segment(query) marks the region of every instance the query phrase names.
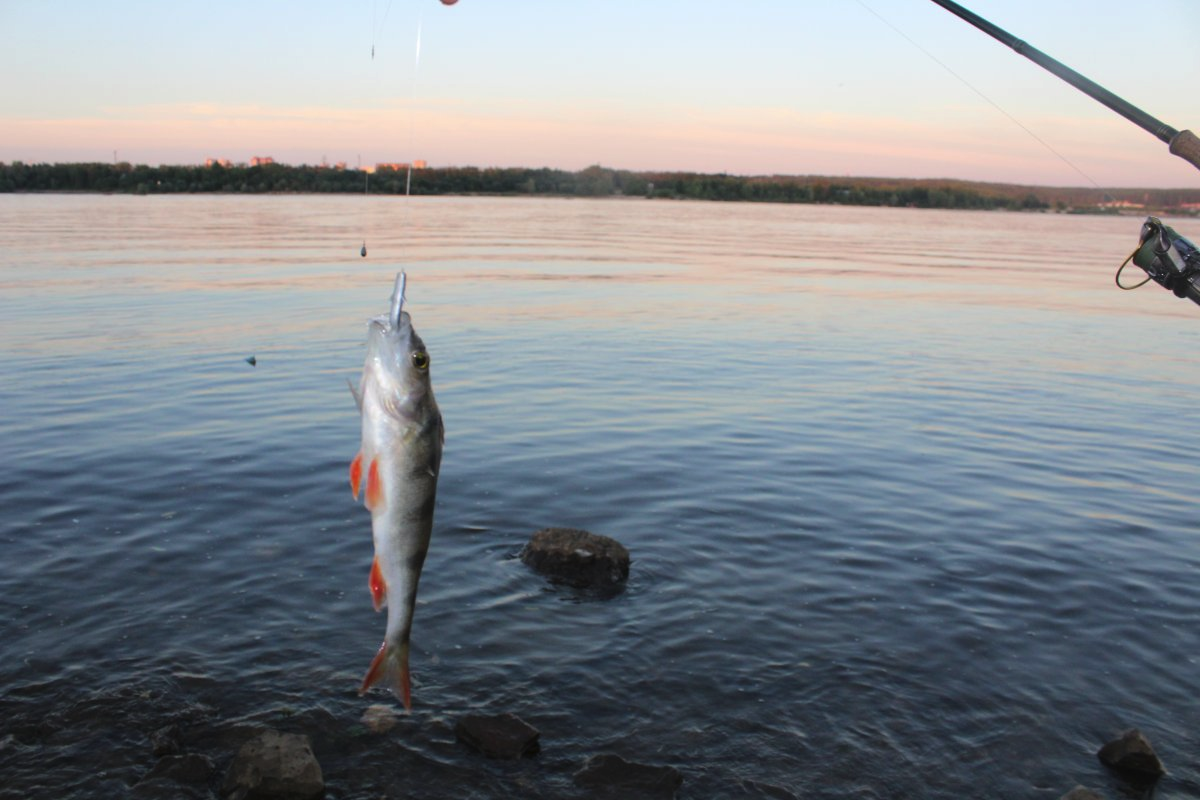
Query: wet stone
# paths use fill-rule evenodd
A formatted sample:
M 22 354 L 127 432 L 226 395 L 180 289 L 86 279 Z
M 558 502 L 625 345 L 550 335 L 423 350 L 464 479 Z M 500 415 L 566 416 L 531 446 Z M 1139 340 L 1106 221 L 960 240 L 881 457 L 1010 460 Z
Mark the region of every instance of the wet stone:
M 673 798 L 683 781 L 682 773 L 670 766 L 655 766 L 629 762 L 614 754 L 601 754 L 589 758 L 584 765 L 573 777 L 576 785 L 596 790 L 605 791 L 624 797 Z
M 503 759 L 517 759 L 535 754 L 539 748 L 540 732 L 510 712 L 499 715 L 468 715 L 459 720 L 455 727 L 455 736 L 460 741 L 490 758 Z
M 222 796 L 245 800 L 276 798 L 283 800 L 306 800 L 323 797 L 324 785 L 321 769 L 313 753 L 307 736 L 267 730 L 246 742 L 233 759 L 221 787 Z
M 171 724 L 160 728 L 151 733 L 149 737 L 154 757 L 160 757 L 179 754 L 183 751 L 179 741 L 179 731 L 178 726 Z
M 136 800 L 209 800 L 214 797 L 208 789 L 203 787 L 184 786 L 168 779 L 151 779 L 141 781 L 130 790 L 128 795 Z M 110 794 L 98 794 L 92 796 L 109 796 L 114 797 L 127 796 L 124 792 Z
M 614 539 L 577 529 L 551 527 L 535 532 L 521 553 L 521 560 L 530 567 L 558 582 L 578 588 L 608 593 L 619 592 L 628 578 L 630 559 L 627 549 Z
M 370 732 L 378 734 L 386 733 L 397 725 L 397 717 L 394 709 L 390 706 L 379 704 L 374 704 L 365 709 L 360 720 Z
M 1145 735 L 1139 729 L 1131 729 L 1126 731 L 1118 738 L 1105 744 L 1098 752 L 1098 756 L 1104 764 L 1114 769 L 1150 778 L 1155 778 L 1165 773 L 1163 765 Z
M 206 784 L 215 772 L 215 766 L 212 760 L 206 756 L 198 754 L 189 754 L 185 755 L 169 755 L 160 759 L 143 780 L 165 779 L 186 784 Z
M 1078 785 L 1061 796 L 1058 800 L 1104 800 L 1104 796 L 1082 785 Z

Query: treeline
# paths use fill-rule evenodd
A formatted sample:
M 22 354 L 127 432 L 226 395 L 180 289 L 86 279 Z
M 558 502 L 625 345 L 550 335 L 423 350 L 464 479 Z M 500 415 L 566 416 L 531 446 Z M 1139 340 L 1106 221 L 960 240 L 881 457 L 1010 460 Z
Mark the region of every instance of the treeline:
M 598 197 L 618 195 L 699 200 L 832 204 L 963 209 L 1062 210 L 1123 200 L 1171 208 L 1200 200 L 1200 190 L 1126 190 L 1127 198 L 1117 198 L 1097 190 L 1063 189 L 959 181 L 821 177 L 817 176 L 749 176 L 672 172 L 637 172 L 594 166 L 578 171 L 543 168 L 425 168 L 412 171 L 411 192 L 415 195 L 541 195 Z M 33 164 L 0 162 L 0 192 L 91 192 L 145 194 L 186 193 L 344 193 L 405 194 L 408 176 L 405 170 L 380 170 L 373 173 L 322 166 L 270 164 L 261 166 L 157 166 L 97 163 Z

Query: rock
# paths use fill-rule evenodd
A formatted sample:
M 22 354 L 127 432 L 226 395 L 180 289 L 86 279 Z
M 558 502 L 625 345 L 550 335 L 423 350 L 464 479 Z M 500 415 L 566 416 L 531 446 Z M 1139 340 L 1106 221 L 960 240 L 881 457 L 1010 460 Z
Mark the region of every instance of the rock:
M 573 777 L 576 784 L 582 787 L 610 791 L 625 797 L 673 798 L 683 781 L 682 773 L 670 766 L 654 766 L 628 762 L 615 754 L 601 754 L 589 758 L 584 765 Z
M 1165 773 L 1163 765 L 1146 737 L 1137 729 L 1131 729 L 1124 732 L 1119 738 L 1107 743 L 1096 753 L 1104 764 L 1112 768 L 1149 777 L 1158 777 Z
M 168 755 L 159 760 L 143 780 L 168 779 L 179 783 L 190 784 L 206 784 L 212 776 L 215 770 L 215 766 L 212 760 L 206 756 L 198 754 L 189 754 L 185 755 Z
M 152 747 L 153 755 L 157 757 L 180 754 L 182 750 L 179 740 L 179 731 L 178 726 L 172 724 L 160 728 L 151 733 L 149 737 Z
M 207 787 L 197 787 L 185 786 L 167 779 L 154 779 L 140 781 L 132 789 L 107 796 L 127 796 L 137 800 L 210 800 L 213 796 Z
M 547 528 L 535 532 L 521 553 L 521 560 L 537 571 L 555 580 L 575 587 L 615 593 L 622 588 L 628 576 L 630 559 L 627 549 L 614 539 L 571 528 Z
M 370 732 L 380 734 L 391 730 L 397 723 L 396 713 L 392 707 L 387 705 L 377 704 L 366 707 L 360 719 Z
M 1104 800 L 1103 796 L 1092 790 L 1081 785 L 1078 785 L 1071 790 L 1061 796 L 1058 800 Z
M 455 727 L 455 738 L 491 758 L 504 759 L 517 759 L 535 754 L 539 749 L 540 732 L 510 712 L 499 715 L 468 715 L 459 720 Z
M 222 784 L 221 794 L 248 800 L 256 798 L 279 798 L 283 800 L 306 800 L 323 797 L 324 784 L 320 766 L 314 756 L 307 736 L 266 730 L 243 744 L 231 764 Z
M 779 786 L 749 779 L 741 779 L 737 785 L 747 797 L 756 798 L 769 798 L 773 800 L 799 800 L 798 796 L 789 790 Z

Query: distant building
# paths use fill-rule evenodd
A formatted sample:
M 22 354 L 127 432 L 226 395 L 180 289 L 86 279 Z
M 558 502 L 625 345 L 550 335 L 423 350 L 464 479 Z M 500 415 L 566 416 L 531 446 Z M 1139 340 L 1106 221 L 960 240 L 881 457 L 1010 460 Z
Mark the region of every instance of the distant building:
M 406 171 L 410 168 L 418 170 L 427 168 L 427 162 L 424 160 L 416 160 L 411 163 L 405 162 L 380 162 L 375 165 L 375 171 L 398 171 L 396 172 Z
M 232 166 L 232 162 L 228 159 L 222 158 L 208 158 L 206 161 L 205 166 L 209 168 L 216 166 L 219 166 L 224 168 L 228 168 Z
M 340 161 L 335 164 L 334 168 L 339 171 L 343 171 L 347 169 L 347 162 L 343 161 Z
M 273 157 L 268 156 L 264 157 L 256 156 L 251 158 L 250 163 L 250 167 L 271 165 L 275 163 Z

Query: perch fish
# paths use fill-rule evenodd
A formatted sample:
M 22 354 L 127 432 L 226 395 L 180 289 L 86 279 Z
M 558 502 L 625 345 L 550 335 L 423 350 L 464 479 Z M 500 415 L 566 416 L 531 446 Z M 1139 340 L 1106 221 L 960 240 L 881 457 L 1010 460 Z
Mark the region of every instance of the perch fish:
M 361 412 L 362 430 L 361 448 L 350 465 L 350 484 L 355 499 L 362 493 L 365 506 L 371 512 L 374 555 L 368 582 L 376 612 L 387 606 L 388 614 L 385 638 L 361 684 L 360 695 L 378 683 L 390 687 L 407 710 L 411 710 L 411 686 L 409 668 L 409 643 L 419 580 L 430 542 L 445 428 L 431 387 L 429 354 L 403 308 L 406 277 L 403 271 L 397 276 L 389 313 L 369 320 L 366 359 L 358 388 L 350 386 Z

